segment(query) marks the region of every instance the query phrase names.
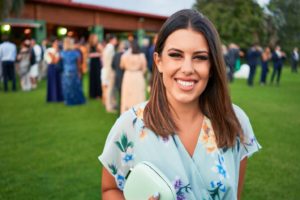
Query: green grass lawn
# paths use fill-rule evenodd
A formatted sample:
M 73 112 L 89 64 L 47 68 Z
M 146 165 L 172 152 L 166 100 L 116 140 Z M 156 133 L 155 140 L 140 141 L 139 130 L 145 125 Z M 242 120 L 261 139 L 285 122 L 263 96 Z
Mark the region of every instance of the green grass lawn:
M 113 114 L 107 114 L 99 100 L 88 100 L 86 105 L 71 107 L 66 107 L 61 103 L 57 104 L 53 103 L 49 104 L 45 103 L 45 82 L 41 83 L 39 89 L 29 92 L 4 93 L 0 90 L 0 199 L 20 199 L 24 200 L 39 199 L 87 199 L 92 200 L 100 199 L 100 174 L 101 166 L 96 158 L 101 152 L 108 132 L 117 116 Z M 262 151 L 256 154 L 249 159 L 243 195 L 243 200 L 267 200 L 282 199 L 297 200 L 300 189 L 299 147 L 300 143 L 300 119 L 299 115 L 300 107 L 300 74 L 291 74 L 287 68 L 283 74 L 281 87 L 271 86 L 262 87 L 257 84 L 252 88 L 246 87 L 246 80 L 237 80 L 230 86 L 234 103 L 242 107 L 248 115 L 251 121 L 258 140 L 263 147 Z

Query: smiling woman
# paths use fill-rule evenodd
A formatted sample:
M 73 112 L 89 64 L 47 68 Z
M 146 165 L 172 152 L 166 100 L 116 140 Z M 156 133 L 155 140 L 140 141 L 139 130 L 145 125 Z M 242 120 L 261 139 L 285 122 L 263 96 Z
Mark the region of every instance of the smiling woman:
M 228 91 L 225 70 L 225 66 L 218 34 L 212 23 L 204 16 L 195 10 L 180 10 L 172 15 L 164 24 L 159 33 L 154 55 L 153 78 L 153 83 L 149 101 L 133 107 L 119 118 L 111 130 L 107 139 L 103 153 L 99 158 L 103 165 L 102 188 L 103 199 L 124 199 L 123 190 L 129 170 L 141 162 L 146 161 L 156 166 L 171 182 L 176 193 L 177 199 L 188 199 L 192 200 L 201 199 L 210 200 L 216 198 L 230 200 L 240 199 L 246 166 L 247 158 L 261 148 L 256 140 L 248 118 L 241 108 L 232 104 Z
M 164 49 L 160 56 L 156 51 L 154 54 L 154 59 L 159 72 L 163 74 L 163 82 L 165 87 L 168 88 L 167 93 L 167 97 L 170 104 L 174 107 L 179 107 L 177 104 L 194 102 L 194 104 L 198 105 L 198 96 L 205 90 L 209 77 L 210 67 L 208 46 L 206 40 L 203 35 L 194 31 L 191 29 L 180 29 L 171 34 L 166 41 Z M 181 40 L 185 38 L 183 43 Z

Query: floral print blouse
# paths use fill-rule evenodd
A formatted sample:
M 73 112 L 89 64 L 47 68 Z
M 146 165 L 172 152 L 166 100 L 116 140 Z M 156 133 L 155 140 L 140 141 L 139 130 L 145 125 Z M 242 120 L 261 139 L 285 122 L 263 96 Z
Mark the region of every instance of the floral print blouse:
M 125 178 L 131 168 L 141 161 L 147 161 L 152 163 L 162 171 L 169 179 L 173 184 L 177 196 L 177 200 L 218 200 L 220 199 L 233 200 L 237 199 L 237 194 L 240 162 L 244 157 L 248 157 L 261 148 L 254 135 L 251 125 L 247 116 L 238 106 L 233 105 L 234 110 L 243 130 L 244 134 L 243 142 L 237 137 L 235 147 L 219 149 L 217 146 L 215 137 L 210 118 L 204 117 L 197 144 L 193 155 L 190 156 L 177 135 L 175 134 L 165 138 L 158 136 L 144 125 L 143 120 L 143 109 L 147 103 L 145 102 L 129 110 L 120 116 L 112 128 L 107 138 L 104 149 L 99 159 L 103 165 L 114 177 L 118 188 L 122 191 L 126 180 Z

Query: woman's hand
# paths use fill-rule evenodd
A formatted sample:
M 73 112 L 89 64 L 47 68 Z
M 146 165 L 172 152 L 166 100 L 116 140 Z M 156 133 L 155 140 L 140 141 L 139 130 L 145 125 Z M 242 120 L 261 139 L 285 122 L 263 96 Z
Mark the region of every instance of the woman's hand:
M 160 198 L 160 196 L 158 192 L 157 191 L 154 195 L 153 193 L 153 197 L 152 195 L 148 200 L 159 200 Z

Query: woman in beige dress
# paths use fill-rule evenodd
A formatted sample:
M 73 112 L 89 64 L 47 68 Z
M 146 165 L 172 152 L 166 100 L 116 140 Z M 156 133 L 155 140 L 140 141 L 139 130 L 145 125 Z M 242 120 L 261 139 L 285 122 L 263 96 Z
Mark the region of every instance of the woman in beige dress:
M 140 103 L 144 102 L 146 98 L 145 95 L 145 88 L 146 88 L 144 75 L 147 69 L 147 63 L 146 58 L 144 54 L 140 52 L 140 50 L 136 41 L 133 41 L 130 43 L 131 49 L 126 52 L 122 55 L 121 59 L 120 68 L 124 69 L 124 73 L 121 90 L 121 113 L 122 113 L 129 109 L 133 106 Z

